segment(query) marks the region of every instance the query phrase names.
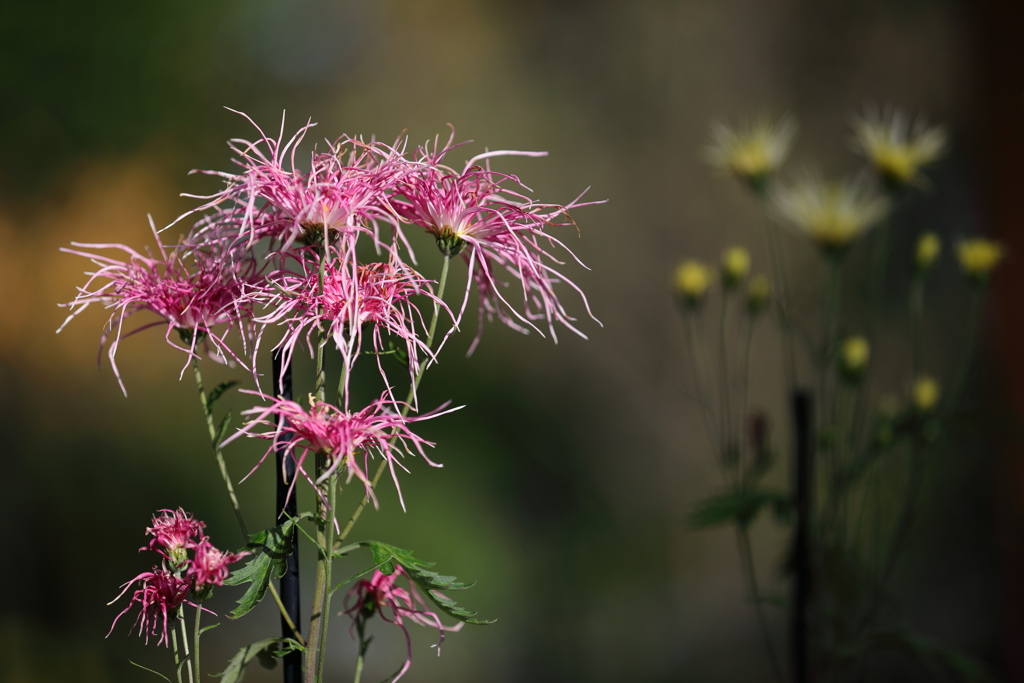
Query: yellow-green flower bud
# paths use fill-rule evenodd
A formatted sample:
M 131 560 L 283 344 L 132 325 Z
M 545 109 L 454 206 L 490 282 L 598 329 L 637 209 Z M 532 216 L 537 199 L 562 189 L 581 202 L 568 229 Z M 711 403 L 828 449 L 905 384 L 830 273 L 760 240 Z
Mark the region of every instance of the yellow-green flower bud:
M 845 379 L 852 382 L 857 382 L 861 380 L 865 372 L 870 356 L 870 346 L 866 338 L 862 336 L 853 336 L 847 338 L 841 345 L 839 354 L 841 370 Z
M 928 375 L 920 375 L 916 380 L 912 389 L 912 398 L 914 406 L 918 412 L 923 413 L 929 412 L 937 405 L 941 395 L 941 391 L 939 383 L 932 377 Z
M 748 286 L 748 295 L 747 300 L 748 310 L 751 315 L 756 315 L 763 311 L 769 301 L 771 290 L 770 282 L 766 276 L 762 274 L 756 274 L 750 280 Z
M 703 263 L 693 260 L 686 260 L 677 267 L 674 276 L 674 287 L 677 295 L 681 297 L 685 304 L 692 307 L 699 306 L 705 295 L 712 279 L 711 269 Z
M 985 281 L 1003 256 L 1003 248 L 998 242 L 981 238 L 972 238 L 960 242 L 957 246 L 957 256 L 962 271 L 972 279 L 976 281 Z
M 734 287 L 748 275 L 750 269 L 751 261 L 749 252 L 744 247 L 731 247 L 723 252 L 721 260 L 721 272 L 723 285 L 728 289 Z
M 925 232 L 918 239 L 915 250 L 915 267 L 919 272 L 923 272 L 931 268 L 934 263 L 941 252 L 942 247 L 942 243 L 938 235 L 932 232 Z

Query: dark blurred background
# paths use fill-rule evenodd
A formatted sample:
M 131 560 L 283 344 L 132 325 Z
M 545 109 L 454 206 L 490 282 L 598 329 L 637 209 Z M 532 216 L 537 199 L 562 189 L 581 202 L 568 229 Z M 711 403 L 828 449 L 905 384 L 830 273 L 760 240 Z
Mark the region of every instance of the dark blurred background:
M 684 520 L 695 502 L 722 484 L 701 429 L 682 352 L 683 332 L 668 289 L 669 273 L 683 256 L 713 260 L 730 243 L 749 245 L 758 271 L 767 268 L 757 205 L 739 185 L 710 171 L 702 160 L 709 123 L 764 112 L 792 112 L 802 125 L 793 163 L 845 174 L 862 165 L 850 150 L 849 120 L 868 104 L 892 104 L 948 125 L 952 149 L 902 211 L 907 234 L 894 237 L 898 254 L 926 227 L 951 238 L 976 232 L 999 235 L 1011 248 L 986 317 L 988 328 L 965 419 L 937 458 L 921 518 L 896 583 L 906 621 L 975 655 L 1006 680 L 1024 680 L 1024 631 L 1021 414 L 1021 242 L 1024 79 L 1019 41 L 1024 29 L 1018 3 L 905 0 L 725 0 L 717 2 L 538 0 L 329 1 L 325 0 L 15 2 L 0 12 L 0 238 L 0 415 L 3 447 L 0 501 L 5 522 L 0 599 L 0 680 L 15 682 L 156 680 L 127 661 L 170 672 L 170 653 L 126 634 L 127 622 L 103 639 L 120 607 L 104 605 L 151 561 L 135 552 L 154 509 L 183 506 L 205 520 L 215 545 L 242 544 L 207 445 L 193 383 L 176 379 L 184 359 L 154 331 L 125 341 L 118 356 L 130 397 L 123 398 L 107 365 L 95 371 L 103 312 L 91 311 L 54 336 L 88 264 L 57 249 L 71 241 L 151 244 L 145 214 L 163 226 L 192 205 L 178 194 L 211 191 L 210 179 L 186 174 L 193 168 L 230 169 L 226 138 L 253 136 L 248 123 L 222 107 L 242 110 L 273 132 L 287 109 L 287 132 L 313 118 L 317 139 L 357 133 L 390 141 L 406 130 L 415 144 L 455 126 L 459 138 L 475 140 L 464 156 L 488 149 L 549 150 L 549 158 L 499 161 L 495 168 L 517 172 L 544 202 L 569 202 L 584 188 L 609 203 L 575 212 L 582 238 L 567 241 L 591 270 L 566 266 L 604 325 L 581 322 L 589 341 L 561 334 L 558 344 L 491 325 L 474 357 L 463 358 L 469 339 L 456 339 L 424 386 L 427 405 L 451 399 L 466 409 L 425 426 L 443 471 L 413 463 L 404 483 L 406 515 L 386 484 L 380 512 L 368 512 L 354 536 L 382 539 L 438 562 L 440 571 L 480 581 L 460 602 L 499 622 L 452 635 L 436 658 L 429 631 L 415 633 L 412 681 L 756 681 L 770 678 L 730 530 L 693 532 Z M 787 448 L 777 339 L 766 324 L 757 336 L 753 401 L 770 415 L 778 448 Z M 942 360 L 961 344 L 966 303 L 948 257 L 937 281 L 930 353 Z M 239 646 L 277 632 L 276 612 L 266 603 L 243 621 L 223 625 L 205 637 L 206 671 L 215 671 Z M 784 531 L 766 519 L 755 526 L 755 552 L 770 593 L 783 596 Z M 251 528 L 272 525 L 270 468 L 239 486 Z M 378 629 L 366 680 L 380 680 L 398 668 L 404 654 L 400 634 Z M 905 357 L 878 349 L 875 393 L 905 390 Z M 333 622 L 332 680 L 348 680 L 356 648 L 342 618 Z M 813 292 L 818 276 L 811 251 L 794 238 L 787 243 L 798 282 Z M 254 464 L 261 448 L 250 442 L 230 447 L 227 460 L 237 479 Z M 917 668 L 896 659 L 878 664 L 878 680 L 928 680 Z M 222 588 L 213 605 L 222 614 L 240 591 Z M 207 366 L 210 377 L 246 379 L 243 372 Z M 886 337 L 897 345 L 904 330 L 895 312 Z M 248 681 L 280 680 L 254 664 Z M 781 641 L 786 623 L 781 610 L 771 620 Z M 237 394 L 228 401 L 236 413 L 247 405 Z

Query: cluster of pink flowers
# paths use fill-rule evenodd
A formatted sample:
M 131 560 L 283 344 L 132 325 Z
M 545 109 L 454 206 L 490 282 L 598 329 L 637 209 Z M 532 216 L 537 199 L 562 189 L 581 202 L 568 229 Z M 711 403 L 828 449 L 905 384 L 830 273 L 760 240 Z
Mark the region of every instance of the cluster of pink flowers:
M 426 230 L 448 257 L 461 254 L 470 272 L 459 312 L 449 314 L 458 327 L 473 289 L 478 290 L 480 320 L 495 318 L 521 332 L 543 328 L 556 338 L 555 322 L 583 336 L 559 299 L 556 287 L 560 284 L 578 292 L 589 315 L 584 294 L 555 268 L 562 264 L 554 250 L 572 253 L 548 230 L 561 226 L 576 230 L 567 210 L 584 205 L 579 198 L 565 205 L 535 203 L 517 177 L 489 170 L 490 158 L 503 155 L 544 154 L 496 150 L 471 158 L 460 171 L 444 163 L 458 144 L 428 144 L 407 153 L 403 141 L 392 145 L 344 137 L 305 158 L 309 170 L 302 170 L 297 148 L 314 124 L 309 123 L 285 141 L 283 130 L 276 140 L 261 131 L 255 141 L 231 140 L 240 173 L 201 171 L 220 178 L 225 186 L 184 216 L 202 216 L 181 244 L 168 248 L 156 234 L 157 257 L 119 244 L 77 244 L 68 252 L 88 257 L 99 266 L 71 303 L 68 321 L 94 302 L 114 309 L 103 338 L 112 337 L 108 354 L 113 365 L 120 339 L 155 324 L 165 324 L 168 343 L 179 346 L 171 333 L 177 331 L 190 357 L 196 356 L 197 345 L 209 342 L 212 357 L 254 367 L 258 344 L 250 344 L 255 329 L 282 325 L 287 330 L 277 345 L 289 357 L 299 341 L 318 325 L 327 324 L 339 349 L 348 349 L 346 364 L 360 351 L 364 326 L 369 328 L 374 353 L 381 353 L 385 338 L 403 342 L 413 368 L 434 358 L 423 342 L 423 321 L 410 296 L 434 303 L 432 283 L 415 270 L 416 260 L 404 231 L 411 224 Z M 125 319 L 140 311 L 152 311 L 161 320 L 126 332 Z M 384 261 L 364 263 L 357 258 L 357 243 L 365 239 Z M 96 253 L 112 249 L 128 254 L 126 261 Z M 239 332 L 240 348 L 228 339 L 232 330 Z
M 447 631 L 459 631 L 464 625 L 461 621 L 452 626 L 445 626 L 435 612 L 428 610 L 426 602 L 419 594 L 401 566 L 395 566 L 394 573 L 387 575 L 376 569 L 369 580 L 361 580 L 350 589 L 345 601 L 345 613 L 353 620 L 353 628 L 362 628 L 367 620 L 377 614 L 386 622 L 399 627 L 405 636 L 407 648 L 407 658 L 402 668 L 392 680 L 396 681 L 406 673 L 411 665 L 412 652 L 410 635 L 403 620 L 419 625 L 436 628 L 439 632 L 438 651 Z M 397 584 L 397 580 L 403 577 L 408 581 L 408 589 Z
M 160 636 L 158 643 L 167 645 L 169 620 L 174 617 L 182 604 L 196 605 L 186 599 L 190 591 L 200 599 L 204 599 L 213 587 L 222 586 L 229 573 L 228 566 L 246 556 L 249 552 L 229 553 L 215 548 L 203 533 L 205 524 L 180 508 L 176 510 L 162 510 L 153 516 L 153 525 L 145 531 L 153 538 L 139 550 L 153 550 L 165 559 L 161 566 L 154 566 L 152 571 L 142 573 L 122 586 L 123 590 L 112 602 L 118 600 L 135 584 L 141 582 L 128 605 L 114 620 L 108 636 L 120 618 L 138 603 L 140 610 L 132 629 L 137 628 L 140 636 Z

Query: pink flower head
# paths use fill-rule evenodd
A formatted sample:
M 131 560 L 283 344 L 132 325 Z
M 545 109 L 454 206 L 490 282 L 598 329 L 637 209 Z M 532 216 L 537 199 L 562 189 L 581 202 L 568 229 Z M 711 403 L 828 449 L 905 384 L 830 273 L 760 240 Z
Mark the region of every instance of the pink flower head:
M 236 156 L 234 163 L 243 169 L 240 174 L 206 171 L 199 172 L 223 178 L 227 187 L 212 196 L 195 196 L 208 201 L 193 211 L 218 210 L 214 218 L 201 220 L 197 230 L 223 236 L 226 232 L 247 237 L 250 245 L 264 236 L 279 240 L 285 249 L 297 240 L 318 244 L 322 243 L 324 230 L 346 236 L 359 232 L 371 234 L 380 243 L 378 224 L 382 221 L 396 228 L 398 221 L 388 203 L 387 192 L 406 163 L 399 152 L 382 144 L 344 137 L 328 145 L 328 152 L 312 152 L 309 158 L 309 171 L 301 170 L 296 162 L 297 148 L 314 124 L 310 121 L 285 142 L 283 117 L 278 139 L 268 136 L 246 116 L 260 135 L 255 142 L 232 139 L 228 144 Z
M 361 265 L 334 260 L 324 266 L 321 294 L 319 257 L 312 248 L 302 250 L 301 272 L 282 270 L 271 274 L 265 285 L 254 290 L 248 295 L 255 304 L 270 311 L 253 320 L 260 328 L 255 349 L 268 325 L 285 325 L 286 331 L 278 346 L 283 352 L 283 368 L 289 363 L 296 347 L 303 339 L 312 356 L 315 350 L 312 334 L 317 329 L 328 330 L 341 354 L 346 367 L 350 370 L 363 346 L 363 338 L 369 329 L 370 344 L 377 357 L 378 367 L 387 386 L 391 386 L 381 360 L 388 338 L 403 344 L 409 361 L 410 380 L 419 369 L 422 355 L 431 360 L 435 354 L 425 342 L 426 325 L 419 308 L 412 303 L 412 297 L 421 296 L 451 316 L 449 308 L 433 294 L 430 282 L 409 266 L 393 258 L 386 262 Z
M 363 483 L 367 496 L 379 507 L 367 474 L 371 457 L 381 457 L 387 462 L 404 511 L 404 501 L 398 481 L 396 467 L 405 469 L 397 457 L 401 455 L 419 455 L 431 466 L 442 467 L 425 456 L 424 446 L 434 446 L 408 429 L 410 423 L 438 416 L 454 410 L 435 411 L 414 417 L 404 417 L 396 411 L 397 404 L 388 398 L 386 393 L 359 412 L 346 412 L 325 402 L 318 402 L 311 395 L 309 411 L 305 410 L 297 402 L 246 391 L 272 402 L 266 407 L 255 407 L 242 413 L 253 416 L 251 421 L 227 440 L 225 444 L 244 434 L 273 441 L 253 471 L 276 449 L 287 448 L 295 459 L 297 470 L 314 485 L 321 483 L 342 467 L 347 470 L 347 481 L 356 478 Z M 304 461 L 309 453 L 319 454 L 326 458 L 328 466 L 315 482 L 304 468 Z M 253 434 L 251 430 L 260 425 L 267 427 L 268 431 Z
M 143 546 L 140 550 L 154 550 L 173 562 L 180 565 L 182 560 L 187 558 L 184 551 L 196 548 L 200 540 L 204 538 L 202 531 L 205 527 L 205 523 L 195 519 L 190 513 L 186 513 L 181 507 L 176 510 L 163 509 L 153 516 L 153 526 L 146 529 L 146 533 L 153 537 L 147 546 Z
M 426 610 L 427 604 L 415 589 L 414 584 L 400 566 L 395 566 L 395 571 L 390 575 L 386 575 L 379 570 L 375 570 L 370 580 L 360 580 L 348 593 L 345 600 L 345 612 L 353 619 L 353 627 L 358 627 L 375 614 L 379 614 L 385 622 L 396 625 L 403 631 L 407 646 L 407 658 L 404 665 L 392 681 L 396 681 L 404 675 L 411 665 L 412 652 L 410 636 L 404 622 L 406 620 L 419 625 L 437 628 L 439 632 L 438 653 L 446 631 L 458 632 L 464 625 L 461 621 L 453 626 L 445 626 L 435 612 Z M 408 580 L 408 589 L 396 585 L 397 578 L 404 577 Z
M 257 279 L 257 267 L 252 255 L 242 250 L 218 248 L 216 244 L 204 249 L 166 248 L 154 227 L 153 231 L 159 251 L 158 256 L 140 253 L 122 244 L 72 244 L 76 247 L 92 249 L 119 249 L 128 255 L 127 261 L 71 249 L 61 250 L 86 257 L 100 267 L 79 290 L 75 300 L 66 305 L 73 310 L 57 332 L 92 303 L 102 303 L 113 310 L 100 346 L 113 334 L 108 355 L 121 389 L 127 393 L 116 365 L 116 352 L 121 339 L 153 326 L 165 323 L 168 343 L 187 352 L 190 358 L 196 357 L 196 346 L 209 340 L 215 349 L 209 355 L 225 363 L 228 357 L 241 363 L 238 357 L 227 345 L 226 338 L 231 329 L 249 317 L 251 312 L 242 305 L 240 295 L 244 285 Z M 125 319 L 141 311 L 150 311 L 160 317 L 161 321 L 144 325 L 126 334 L 123 330 Z M 172 331 L 189 344 L 187 348 L 178 346 L 172 339 Z M 216 332 L 215 327 L 226 325 L 224 332 Z
M 222 551 L 212 546 L 208 538 L 204 537 L 195 547 L 194 556 L 188 568 L 186 576 L 194 581 L 195 590 L 199 592 L 206 587 L 221 586 L 229 575 L 228 565 L 238 561 L 251 553 L 247 551 L 239 553 L 230 553 Z
M 140 605 L 140 612 L 132 628 L 138 627 L 139 636 L 145 636 L 148 645 L 148 637 L 160 634 L 159 644 L 168 645 L 168 620 L 174 616 L 177 609 L 184 603 L 192 582 L 178 577 L 168 571 L 154 567 L 152 572 L 144 572 L 125 584 L 121 593 L 110 604 L 122 597 L 131 585 L 141 580 L 143 586 L 136 590 L 129 604 L 115 619 L 107 636 L 112 632 L 118 620 L 137 603 Z
M 581 290 L 554 268 L 563 264 L 550 251 L 553 247 L 563 250 L 582 265 L 564 244 L 545 231 L 550 226 L 576 226 L 567 214 L 568 209 L 585 205 L 577 200 L 567 206 L 536 203 L 519 192 L 503 187 L 504 182 L 526 189 L 515 176 L 497 173 L 475 163 L 493 156 L 510 154 L 540 156 L 545 154 L 509 151 L 491 152 L 472 158 L 461 173 L 441 165 L 441 159 L 454 146 L 450 143 L 442 151 L 419 150 L 420 167 L 403 175 L 399 185 L 400 196 L 391 202 L 404 219 L 422 227 L 435 238 L 441 251 L 448 255 L 463 254 L 471 272 L 459 320 L 464 312 L 470 289 L 475 282 L 481 299 L 480 317 L 495 317 L 518 331 L 537 328 L 534 321 L 544 321 L 553 339 L 558 340 L 553 323 L 558 322 L 585 339 L 584 334 L 573 326 L 574 318 L 567 313 L 556 294 L 554 284 L 563 283 L 580 294 L 588 314 L 595 319 Z M 521 291 L 522 311 L 517 310 L 501 292 L 510 285 L 496 276 L 496 265 L 507 272 Z M 479 342 L 480 331 L 472 347 Z

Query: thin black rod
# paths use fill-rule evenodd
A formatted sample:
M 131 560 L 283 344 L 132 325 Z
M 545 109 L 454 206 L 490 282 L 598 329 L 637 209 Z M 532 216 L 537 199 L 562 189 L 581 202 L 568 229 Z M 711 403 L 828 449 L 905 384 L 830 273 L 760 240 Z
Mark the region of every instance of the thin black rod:
M 295 463 L 287 448 L 281 447 L 276 450 L 277 471 L 276 506 L 278 513 L 278 523 L 283 522 L 286 516 L 297 516 L 297 491 L 288 496 L 289 488 L 295 476 Z M 294 528 L 291 533 L 294 552 L 288 557 L 286 574 L 280 579 L 280 597 L 286 611 L 294 624 L 300 624 L 300 608 L 298 552 Z M 272 372 L 274 388 L 274 394 L 288 400 L 292 399 L 292 372 L 291 363 L 282 371 L 280 350 L 275 350 L 272 354 Z M 302 683 L 302 654 L 298 652 L 291 652 L 283 658 L 284 683 Z M 282 615 L 281 621 L 282 633 L 285 637 L 292 637 L 292 630 Z M 289 435 L 282 434 L 282 441 L 286 441 Z
M 812 398 L 810 392 L 795 389 L 791 396 L 796 442 L 794 477 L 796 522 L 793 555 L 794 583 L 791 622 L 792 669 L 795 683 L 809 683 L 812 679 L 810 662 L 809 621 L 810 604 L 813 587 L 811 535 L 812 494 L 813 482 L 813 430 Z

